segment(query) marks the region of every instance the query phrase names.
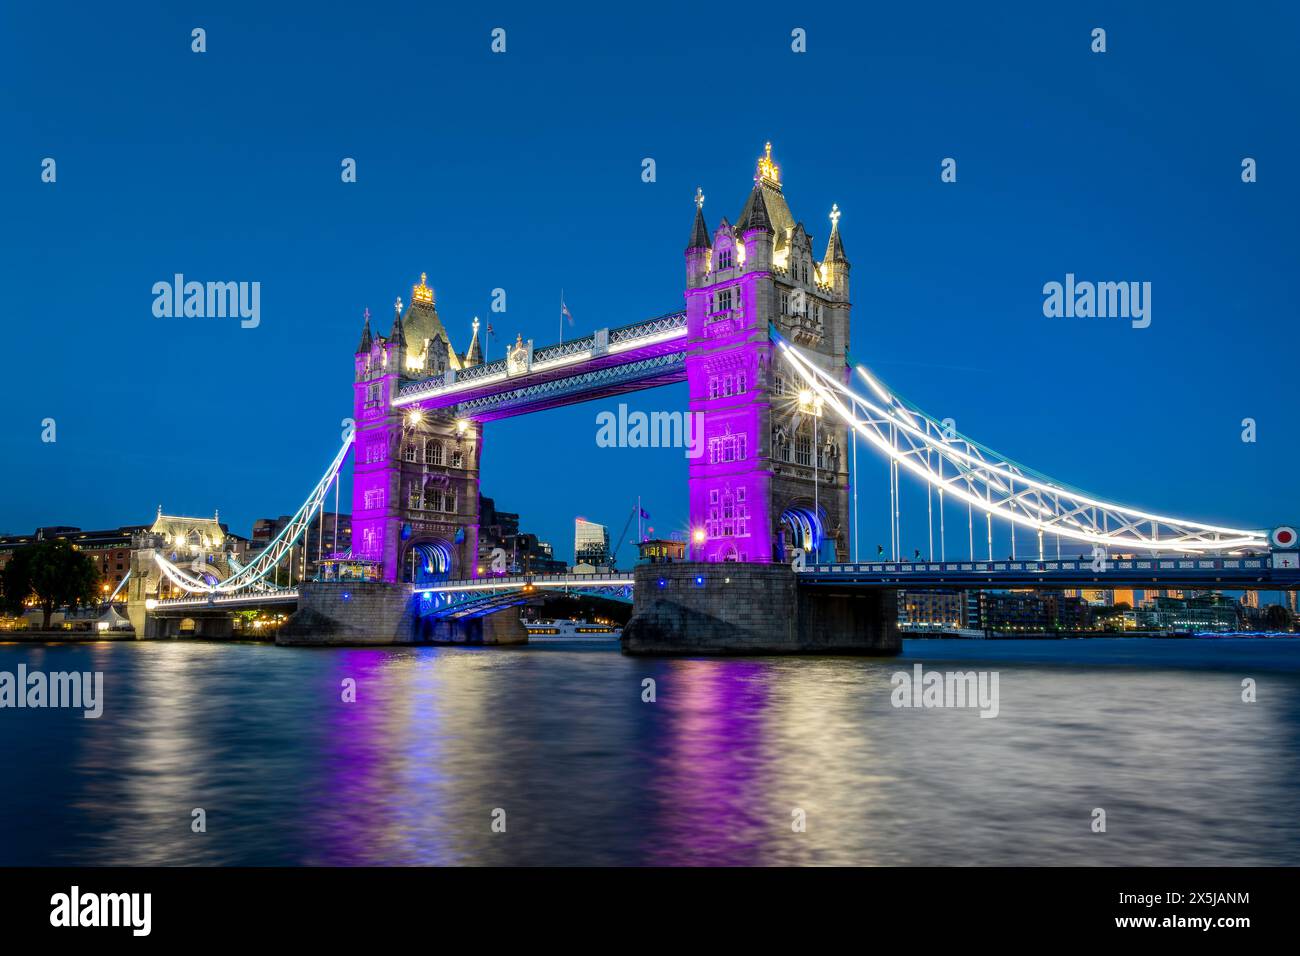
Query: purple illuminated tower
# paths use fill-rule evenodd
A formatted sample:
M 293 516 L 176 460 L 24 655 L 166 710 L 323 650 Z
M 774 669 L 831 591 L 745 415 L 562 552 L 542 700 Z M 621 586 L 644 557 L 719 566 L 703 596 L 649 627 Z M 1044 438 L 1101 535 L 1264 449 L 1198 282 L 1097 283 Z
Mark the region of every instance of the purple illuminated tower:
M 847 560 L 848 516 L 847 428 L 825 414 L 769 340 L 769 324 L 825 369 L 843 377 L 849 334 L 849 266 L 838 231 L 838 207 L 831 209 L 831 235 L 822 261 L 815 261 L 811 235 L 790 214 L 769 142 L 758 164 L 753 187 L 735 227 L 724 218 L 710 236 L 702 211 L 703 195 L 697 190 L 697 210 L 686 257 L 689 343 L 686 364 L 691 413 L 703 413 L 703 453 L 690 461 L 689 480 L 692 551 L 696 560 L 757 562 L 786 561 L 797 547 L 809 551 L 809 560 Z
M 403 381 L 440 376 L 482 362 L 477 319 L 469 350 L 457 355 L 438 316 L 432 291 L 423 274 L 404 316 L 400 298 L 388 337 L 372 335 L 368 313 L 355 357 L 354 404 L 353 556 L 383 564 L 383 579 L 390 582 L 476 576 L 479 516 L 479 466 L 482 442 L 482 425 L 459 419 L 451 412 L 404 412 L 391 406 Z

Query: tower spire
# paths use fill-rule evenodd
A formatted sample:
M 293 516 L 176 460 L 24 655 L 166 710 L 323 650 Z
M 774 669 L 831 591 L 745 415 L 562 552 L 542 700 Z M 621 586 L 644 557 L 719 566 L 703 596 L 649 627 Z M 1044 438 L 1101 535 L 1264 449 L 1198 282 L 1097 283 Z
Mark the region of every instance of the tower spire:
M 479 334 L 480 320 L 475 316 L 472 323 L 473 332 L 471 342 L 464 355 L 463 364 L 465 367 L 482 364 L 483 359 L 481 347 L 479 341 Z
M 403 346 L 406 344 L 404 330 L 402 320 L 402 301 L 399 295 L 395 302 L 395 313 L 393 325 L 389 337 L 390 341 Z
M 372 335 L 370 325 L 370 313 L 368 307 L 364 311 L 364 319 L 363 330 L 357 350 L 358 353 L 369 351 L 372 345 Z
M 697 210 L 687 251 L 711 248 L 707 226 L 702 213 L 702 208 L 705 198 L 701 188 L 697 187 L 695 202 Z
M 425 304 L 430 306 L 434 306 L 434 293 L 432 288 L 427 285 L 427 273 L 422 271 L 419 284 L 412 286 L 412 305 Z
M 760 184 L 765 185 L 780 191 L 781 187 L 779 166 L 771 159 L 772 145 L 769 140 L 765 145 L 765 155 L 759 158 L 754 181 L 756 185 Z
M 841 214 L 837 204 L 833 204 L 829 215 L 832 225 L 824 262 L 839 263 L 848 263 L 838 228 L 838 224 Z

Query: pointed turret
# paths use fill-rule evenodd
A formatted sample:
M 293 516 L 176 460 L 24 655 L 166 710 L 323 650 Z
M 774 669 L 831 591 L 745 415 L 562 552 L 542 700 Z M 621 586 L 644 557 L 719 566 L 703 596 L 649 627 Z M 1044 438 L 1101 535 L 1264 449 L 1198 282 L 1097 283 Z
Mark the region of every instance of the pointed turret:
M 400 346 L 405 346 L 406 342 L 402 319 L 402 301 L 399 296 L 395 303 L 395 312 L 394 321 L 388 337 L 389 341 Z
M 355 353 L 369 352 L 372 346 L 373 340 L 369 319 L 370 315 L 368 308 L 364 312 L 364 319 L 363 330 L 359 344 Z
M 479 319 L 475 317 L 472 324 L 473 331 L 471 342 L 463 357 L 462 364 L 466 367 L 482 364 L 483 360 L 481 347 L 479 341 L 479 330 L 480 324 Z
M 706 223 L 702 213 L 702 208 L 704 197 L 701 188 L 697 187 L 696 200 L 697 211 L 694 220 L 691 236 L 686 250 L 688 253 L 694 250 L 707 249 L 711 246 Z
M 838 222 L 841 214 L 836 203 L 833 205 L 830 216 L 832 227 L 825 256 L 823 262 L 848 264 L 838 228 Z

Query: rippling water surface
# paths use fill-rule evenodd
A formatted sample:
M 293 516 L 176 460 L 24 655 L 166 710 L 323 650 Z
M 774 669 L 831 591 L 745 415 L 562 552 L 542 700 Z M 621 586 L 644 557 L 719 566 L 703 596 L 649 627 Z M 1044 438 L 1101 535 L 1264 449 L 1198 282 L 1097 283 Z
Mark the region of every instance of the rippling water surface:
M 292 649 L 246 644 L 140 642 L 0 647 L 0 670 L 97 670 L 105 673 L 105 715 L 88 721 L 75 711 L 0 709 L 0 864 L 1300 864 L 1300 640 L 911 641 L 896 659 L 808 658 L 653 660 L 622 657 L 615 647 Z M 999 673 L 1000 714 L 983 720 L 978 710 L 898 709 L 891 706 L 891 675 L 918 662 L 944 670 L 993 670 Z M 192 808 L 207 812 L 207 833 L 190 832 Z M 1107 833 L 1091 833 L 1092 810 L 1106 809 Z M 1257 703 L 1240 700 L 1245 677 L 1257 681 Z M 357 681 L 357 702 L 341 702 L 344 679 Z M 506 810 L 506 833 L 490 831 L 495 808 Z M 642 681 L 655 679 L 657 702 L 642 702 Z M 792 832 L 794 809 L 806 812 L 806 833 Z

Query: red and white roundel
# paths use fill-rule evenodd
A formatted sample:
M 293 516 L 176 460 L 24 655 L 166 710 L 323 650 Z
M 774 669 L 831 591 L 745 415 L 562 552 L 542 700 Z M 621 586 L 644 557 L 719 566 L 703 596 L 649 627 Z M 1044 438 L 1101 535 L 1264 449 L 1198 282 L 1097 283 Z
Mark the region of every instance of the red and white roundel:
M 1274 547 L 1281 548 L 1295 548 L 1299 539 L 1294 528 L 1287 526 L 1281 526 L 1273 530 L 1271 534 L 1271 542 Z

